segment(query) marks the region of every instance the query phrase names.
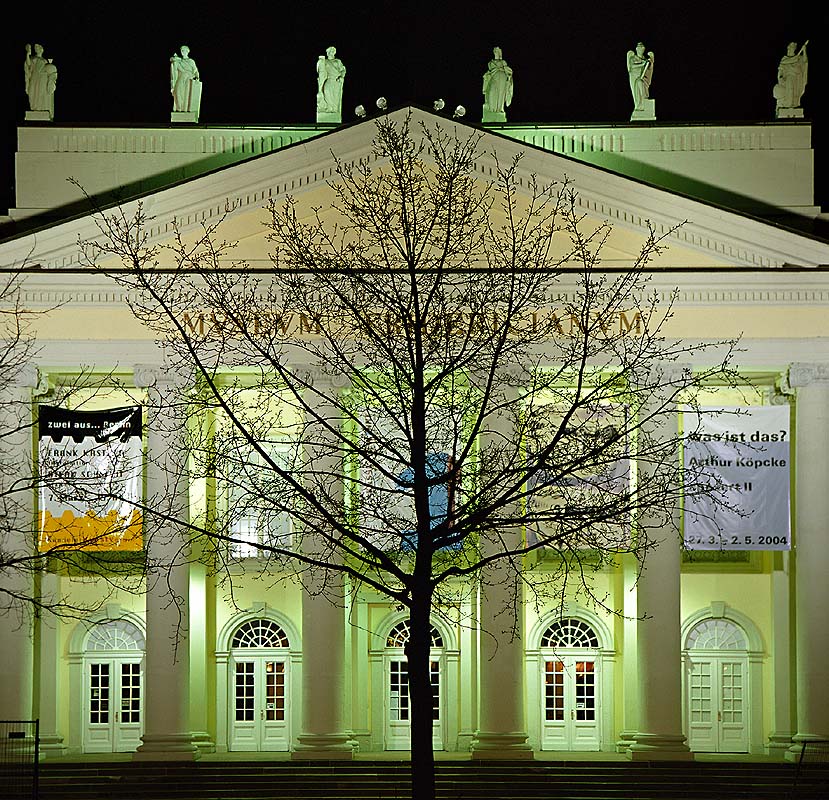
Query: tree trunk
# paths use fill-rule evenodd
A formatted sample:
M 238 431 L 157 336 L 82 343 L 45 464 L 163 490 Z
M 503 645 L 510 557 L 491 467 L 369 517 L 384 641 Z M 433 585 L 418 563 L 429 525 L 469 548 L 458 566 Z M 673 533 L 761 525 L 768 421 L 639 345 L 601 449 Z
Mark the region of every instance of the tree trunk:
M 433 747 L 433 703 L 430 668 L 431 626 L 430 619 L 431 593 L 427 590 L 421 593 L 413 593 L 410 611 L 410 638 L 405 648 L 408 664 L 410 701 L 411 743 L 411 766 L 412 800 L 435 800 L 435 769 Z

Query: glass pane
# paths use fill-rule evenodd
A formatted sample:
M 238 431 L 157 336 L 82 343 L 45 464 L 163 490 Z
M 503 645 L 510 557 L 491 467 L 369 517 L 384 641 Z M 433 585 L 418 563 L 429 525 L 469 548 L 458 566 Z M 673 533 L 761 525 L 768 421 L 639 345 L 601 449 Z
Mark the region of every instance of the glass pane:
M 562 647 L 574 647 L 597 648 L 599 644 L 598 637 L 588 624 L 574 618 L 569 618 L 556 621 L 550 625 L 542 636 L 541 646 L 553 648 Z
M 235 716 L 237 721 L 253 721 L 255 717 L 255 703 L 254 662 L 236 662 L 235 667 Z
M 389 705 L 390 719 L 392 722 L 409 721 L 408 667 L 406 661 L 391 661 L 389 676 Z
M 433 721 L 438 721 L 440 718 L 440 673 L 438 661 L 430 661 L 430 679 L 432 690 L 432 703 Z
M 545 717 L 547 721 L 564 721 L 564 665 L 562 661 L 545 661 Z
M 282 721 L 285 717 L 285 683 L 284 662 L 265 662 L 266 697 L 265 720 L 270 721 Z
M 136 663 L 121 663 L 121 711 L 120 719 L 122 723 L 140 723 L 140 665 Z
M 289 640 L 283 629 L 273 621 L 265 619 L 255 619 L 247 622 L 239 627 L 233 637 L 231 645 L 232 648 L 241 648 L 252 647 L 256 648 L 289 647 Z
M 575 682 L 576 720 L 585 721 L 595 721 L 595 675 L 593 662 L 577 661 L 575 665 Z
M 110 670 L 110 665 L 106 663 L 92 663 L 90 667 L 90 724 L 109 724 Z

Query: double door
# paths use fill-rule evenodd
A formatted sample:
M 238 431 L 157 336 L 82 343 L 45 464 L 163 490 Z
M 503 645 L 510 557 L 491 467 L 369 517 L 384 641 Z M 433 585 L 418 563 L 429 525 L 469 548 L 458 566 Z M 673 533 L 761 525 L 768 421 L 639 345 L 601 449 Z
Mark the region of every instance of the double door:
M 409 683 L 408 664 L 406 658 L 391 658 L 388 662 L 387 674 L 385 750 L 408 750 L 410 746 L 411 704 L 409 692 Z M 433 746 L 434 750 L 443 750 L 443 743 L 441 717 L 441 684 L 440 661 L 433 658 L 430 662 L 430 679 L 432 691 Z
M 271 656 L 249 656 L 243 655 L 232 658 L 231 707 L 230 711 L 231 725 L 230 749 L 236 751 L 287 751 L 290 747 L 288 696 L 288 664 L 284 658 L 278 659 Z
M 556 655 L 543 657 L 542 685 L 543 693 L 541 750 L 570 750 L 591 751 L 600 749 L 599 704 L 599 687 L 596 658 L 577 655 Z
M 141 658 L 114 658 L 89 660 L 85 666 L 85 725 L 83 750 L 88 753 L 129 752 L 135 750 L 141 742 L 143 719 L 142 676 Z
M 702 656 L 690 655 L 686 678 L 688 743 L 691 750 L 697 752 L 748 753 L 748 711 L 746 679 L 747 675 L 747 659 L 733 656 Z

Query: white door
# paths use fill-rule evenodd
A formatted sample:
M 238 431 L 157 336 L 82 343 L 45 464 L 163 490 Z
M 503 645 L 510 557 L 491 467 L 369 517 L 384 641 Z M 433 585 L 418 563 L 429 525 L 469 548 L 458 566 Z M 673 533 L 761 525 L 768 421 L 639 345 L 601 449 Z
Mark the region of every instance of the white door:
M 250 656 L 246 654 L 231 659 L 231 732 L 230 749 L 236 751 L 288 751 L 290 742 L 289 715 L 287 705 L 287 682 L 288 676 L 287 661 L 269 656 Z
M 140 659 L 128 658 L 90 659 L 85 666 L 85 716 L 84 753 L 133 752 L 141 742 L 143 716 L 142 699 L 142 665 Z
M 594 751 L 600 749 L 598 680 L 596 658 L 579 655 L 552 655 L 543 659 L 542 685 L 543 689 L 542 729 L 541 750 L 565 750 Z
M 748 728 L 746 696 L 747 659 L 736 656 L 718 656 L 690 654 L 687 678 L 687 692 L 688 703 L 687 714 L 689 746 L 692 751 L 701 752 L 743 753 L 748 751 Z
M 409 692 L 408 665 L 406 658 L 397 658 L 388 659 L 386 702 L 386 730 L 385 745 L 387 750 L 408 750 L 410 746 L 410 714 L 411 708 Z M 434 750 L 443 750 L 441 718 L 441 696 L 440 661 L 432 659 L 430 663 L 430 677 L 432 693 L 433 745 Z

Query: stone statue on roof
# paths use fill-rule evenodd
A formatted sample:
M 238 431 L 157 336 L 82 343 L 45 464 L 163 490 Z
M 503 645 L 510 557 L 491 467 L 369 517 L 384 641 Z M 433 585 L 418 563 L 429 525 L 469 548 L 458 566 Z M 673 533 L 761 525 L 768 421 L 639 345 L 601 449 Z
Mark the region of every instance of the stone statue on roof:
M 44 47 L 37 43 L 32 47 L 31 43 L 25 46 L 24 77 L 24 83 L 30 109 L 25 116 L 27 120 L 50 121 L 54 118 L 54 96 L 57 78 L 57 69 L 52 60 L 44 57 Z
M 318 56 L 316 68 L 317 74 L 317 106 L 316 121 L 322 123 L 342 123 L 342 101 L 344 77 L 346 73 L 346 69 L 342 61 L 336 57 L 336 48 L 331 46 L 326 49 L 325 55 Z
M 182 45 L 178 53 L 174 53 L 170 60 L 170 89 L 173 100 L 172 122 L 198 122 L 200 111 L 202 88 L 199 72 L 195 61 L 189 57 L 190 48 L 186 45 Z
M 648 96 L 653 73 L 654 61 L 654 53 L 646 50 L 644 43 L 640 41 L 636 45 L 635 50 L 627 51 L 627 68 L 630 86 L 634 103 L 634 109 L 631 116 L 631 121 L 640 120 L 655 120 L 655 101 Z
M 797 52 L 797 42 L 789 42 L 786 54 L 781 59 L 778 67 L 777 82 L 773 89 L 773 96 L 776 101 L 776 118 L 803 118 L 803 110 L 800 105 L 801 99 L 806 87 L 808 66 L 808 60 L 806 52 L 808 39 Z
M 484 99 L 482 115 L 482 122 L 506 122 L 505 107 L 510 105 L 513 97 L 513 71 L 503 58 L 501 47 L 494 47 L 493 52 L 493 57 L 488 63 L 487 70 L 483 77 L 483 91 Z

